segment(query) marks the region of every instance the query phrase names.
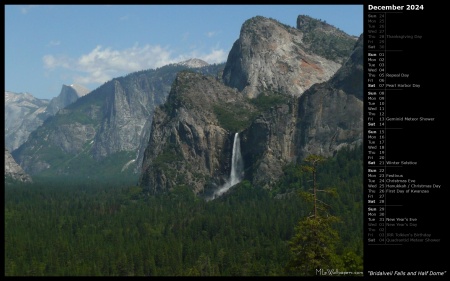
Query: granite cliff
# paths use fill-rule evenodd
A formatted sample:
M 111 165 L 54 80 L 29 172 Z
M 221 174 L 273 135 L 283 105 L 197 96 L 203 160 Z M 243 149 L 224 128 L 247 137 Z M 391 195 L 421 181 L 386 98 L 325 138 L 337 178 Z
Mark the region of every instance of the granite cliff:
M 246 21 L 242 26 L 239 39 L 235 42 L 229 54 L 223 75 L 224 83 L 228 86 L 237 89 L 248 97 L 253 98 L 265 90 L 271 90 L 297 97 L 314 84 L 327 81 L 339 68 L 350 53 L 356 39 L 321 21 L 305 16 L 298 16 L 298 28 L 290 27 L 268 18 L 257 16 Z M 322 46 L 325 41 L 327 46 Z
M 244 168 L 244 177 L 254 185 L 265 188 L 271 188 L 282 174 L 285 166 L 291 163 L 299 163 L 303 158 L 312 153 L 327 157 L 332 156 L 343 147 L 362 143 L 363 126 L 362 83 L 363 79 L 362 64 L 362 35 L 358 40 L 335 29 L 326 24 L 309 19 L 300 22 L 304 29 L 324 37 L 324 42 L 331 42 L 340 36 L 352 43 L 351 47 L 340 48 L 332 44 L 330 54 L 317 55 L 313 50 L 320 50 L 312 38 L 306 45 L 301 39 L 310 36 L 302 31 L 287 27 L 271 19 L 256 17 L 245 22 L 241 30 L 241 35 L 230 52 L 223 74 L 223 84 L 199 74 L 181 73 L 177 76 L 166 104 L 156 109 L 149 142 L 145 155 L 139 184 L 149 193 L 166 192 L 179 185 L 189 186 L 197 195 L 210 195 L 222 185 L 230 173 L 234 134 L 239 132 Z M 273 58 L 284 61 L 298 68 L 290 74 L 280 72 L 279 64 Z M 311 71 L 311 64 L 302 64 L 305 59 L 319 67 L 321 71 Z M 293 83 L 293 77 L 299 81 L 309 81 L 308 86 Z M 271 76 L 272 85 L 263 84 Z M 313 27 L 304 27 L 312 21 Z M 321 48 L 325 51 L 328 45 Z
M 255 107 L 248 102 L 245 97 L 233 89 L 225 86 L 214 78 L 191 72 L 180 72 L 176 78 L 166 103 L 155 110 L 151 133 L 142 168 L 140 183 L 147 187 L 149 192 L 156 193 L 169 190 L 177 185 L 187 185 L 196 193 L 203 192 L 207 189 L 216 187 L 224 183 L 230 168 L 230 161 L 229 156 L 232 149 L 234 131 L 242 124 L 251 122 L 252 113 L 256 111 Z
M 10 151 L 14 151 L 27 140 L 30 133 L 42 125 L 45 120 L 51 116 L 55 115 L 59 109 L 62 109 L 74 102 L 80 97 L 89 93 L 89 90 L 80 85 L 73 84 L 69 86 L 63 84 L 60 94 L 50 100 L 44 99 L 39 99 L 28 93 L 16 93 L 5 91 L 5 146 Z
M 31 183 L 32 181 L 31 177 L 23 171 L 23 169 L 17 164 L 12 156 L 9 151 L 5 147 L 5 182 L 12 181 L 26 182 Z
M 135 174 L 140 168 L 144 150 L 148 142 L 153 115 L 154 108 L 165 101 L 177 72 L 189 68 L 189 65 L 169 65 L 160 68 L 147 70 L 131 73 L 126 76 L 112 79 L 90 93 L 77 99 L 74 103 L 58 111 L 57 114 L 45 120 L 41 127 L 32 132 L 27 142 L 12 153 L 17 162 L 31 175 L 38 174 L 49 176 L 76 176 L 80 178 L 105 177 L 122 173 Z M 221 65 L 212 65 L 193 69 L 207 73 L 216 73 Z

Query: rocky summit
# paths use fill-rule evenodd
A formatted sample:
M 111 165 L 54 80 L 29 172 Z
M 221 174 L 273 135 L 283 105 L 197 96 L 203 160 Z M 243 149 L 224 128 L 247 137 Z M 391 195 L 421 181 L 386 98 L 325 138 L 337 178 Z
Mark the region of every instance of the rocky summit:
M 207 66 L 210 65 L 205 61 L 201 60 L 201 59 L 194 58 L 192 59 L 188 59 L 188 60 L 177 63 L 177 65 L 187 66 L 187 67 L 191 68 L 195 68 Z
M 241 28 L 239 39 L 235 42 L 229 54 L 223 74 L 223 80 L 226 85 L 239 90 L 248 97 L 253 98 L 265 90 L 271 90 L 297 97 L 314 84 L 327 81 L 339 68 L 350 53 L 356 39 L 339 31 L 334 27 L 308 17 L 308 28 L 303 28 L 303 23 L 300 29 L 287 26 L 273 19 L 257 16 L 246 21 Z M 321 42 L 327 42 L 327 46 L 320 46 Z M 300 16 L 298 20 L 302 23 L 304 17 Z M 329 45 L 333 48 L 330 53 Z
M 40 126 L 47 117 L 46 111 L 49 101 L 36 98 L 28 93 L 16 93 L 5 91 L 5 146 L 9 151 L 13 151 L 26 141 L 30 133 Z
M 50 101 L 45 99 L 39 99 L 28 93 L 19 93 L 5 92 L 5 146 L 10 151 L 14 151 L 27 140 L 31 132 L 37 129 L 48 118 L 55 115 L 59 110 L 64 108 L 75 101 L 80 97 L 89 93 L 89 90 L 83 86 L 73 84 L 69 86 L 63 85 L 60 94 L 56 97 L 51 99 Z
M 51 115 L 55 115 L 59 110 L 64 108 L 68 105 L 71 104 L 81 97 L 84 96 L 90 92 L 90 90 L 81 85 L 75 84 L 71 84 L 70 86 L 66 85 L 63 85 L 60 94 L 56 97 L 52 99 L 47 107 L 47 112 Z

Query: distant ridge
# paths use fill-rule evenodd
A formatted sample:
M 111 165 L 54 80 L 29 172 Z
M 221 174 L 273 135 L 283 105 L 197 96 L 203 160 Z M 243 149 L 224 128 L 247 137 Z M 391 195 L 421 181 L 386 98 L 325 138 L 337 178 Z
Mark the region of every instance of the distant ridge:
M 175 64 L 177 65 L 188 66 L 186 67 L 195 68 L 202 67 L 210 65 L 205 61 L 201 60 L 202 59 L 192 58 L 194 59 L 189 59 L 185 61 L 177 63 Z

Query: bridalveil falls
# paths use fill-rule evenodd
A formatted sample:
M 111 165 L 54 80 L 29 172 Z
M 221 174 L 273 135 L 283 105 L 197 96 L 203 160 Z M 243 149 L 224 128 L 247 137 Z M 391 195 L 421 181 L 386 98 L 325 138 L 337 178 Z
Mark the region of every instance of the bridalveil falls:
M 219 189 L 214 192 L 212 199 L 214 199 L 220 196 L 242 180 L 244 167 L 243 162 L 240 146 L 240 141 L 239 134 L 235 133 L 232 152 L 232 156 L 231 169 L 230 175 L 228 179 L 223 186 L 219 187 Z

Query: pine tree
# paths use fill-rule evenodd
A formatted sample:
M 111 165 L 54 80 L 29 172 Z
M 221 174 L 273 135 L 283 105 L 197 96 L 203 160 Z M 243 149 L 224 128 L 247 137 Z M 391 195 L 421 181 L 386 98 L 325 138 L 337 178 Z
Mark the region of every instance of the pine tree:
M 325 271 L 335 269 L 340 266 L 341 262 L 335 251 L 336 243 L 339 239 L 338 232 L 331 226 L 335 223 L 339 221 L 338 217 L 333 216 L 328 213 L 330 206 L 318 198 L 318 193 L 321 192 L 329 194 L 335 194 L 335 189 L 319 189 L 317 183 L 317 166 L 326 159 L 321 156 L 315 155 L 311 155 L 304 159 L 309 164 L 300 166 L 301 171 L 311 174 L 312 180 L 312 188 L 307 191 L 300 191 L 299 194 L 305 201 L 312 204 L 312 214 L 301 219 L 295 229 L 295 234 L 289 243 L 291 258 L 287 265 L 286 270 L 289 274 L 310 276 L 319 274 L 321 269 Z

